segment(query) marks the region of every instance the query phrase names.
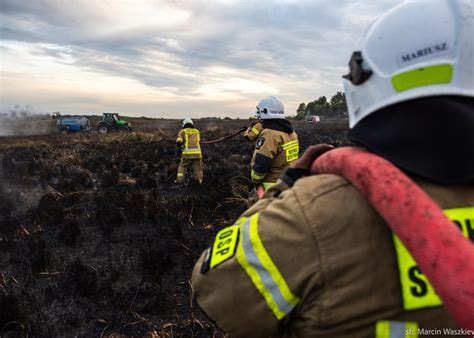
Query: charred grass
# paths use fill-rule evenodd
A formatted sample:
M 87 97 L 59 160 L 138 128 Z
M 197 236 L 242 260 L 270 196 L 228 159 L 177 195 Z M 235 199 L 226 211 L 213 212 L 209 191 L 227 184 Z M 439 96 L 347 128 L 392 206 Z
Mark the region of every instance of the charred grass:
M 107 336 L 116 335 L 162 337 L 173 336 L 222 336 L 221 332 L 193 304 L 189 279 L 194 263 L 219 229 L 232 223 L 245 208 L 247 193 L 251 186 L 248 176 L 251 148 L 241 137 L 219 144 L 203 146 L 205 169 L 205 185 L 199 186 L 191 179 L 183 186 L 174 185 L 177 166 L 174 137 L 177 130 L 173 127 L 148 132 L 108 135 L 51 135 L 39 137 L 0 139 L 0 336 L 32 335 L 37 336 Z M 312 125 L 298 124 L 297 129 L 303 149 L 314 143 L 324 142 L 339 145 L 347 144 L 345 124 Z M 222 121 L 218 124 L 202 126 L 203 139 L 213 139 L 235 131 L 246 123 Z

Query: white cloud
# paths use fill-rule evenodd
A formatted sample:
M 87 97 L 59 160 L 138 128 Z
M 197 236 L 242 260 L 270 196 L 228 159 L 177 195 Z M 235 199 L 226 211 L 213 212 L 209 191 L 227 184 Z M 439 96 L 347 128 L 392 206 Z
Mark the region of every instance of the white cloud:
M 294 112 L 299 102 L 312 100 L 321 95 L 329 96 L 342 89 L 340 76 L 346 71 L 348 60 L 356 41 L 366 25 L 377 16 L 396 4 L 398 0 L 368 1 L 267 1 L 254 2 L 240 1 L 190 1 L 186 2 L 114 0 L 99 1 L 81 0 L 68 1 L 42 0 L 31 2 L 3 0 L 0 16 L 1 86 L 0 97 L 3 109 L 14 104 L 28 104 L 46 111 L 60 110 L 67 113 L 99 113 L 103 111 L 136 112 L 166 116 L 190 114 L 203 115 L 221 114 L 236 116 L 246 111 L 252 111 L 257 101 L 264 95 L 277 94 L 283 99 L 289 113 Z

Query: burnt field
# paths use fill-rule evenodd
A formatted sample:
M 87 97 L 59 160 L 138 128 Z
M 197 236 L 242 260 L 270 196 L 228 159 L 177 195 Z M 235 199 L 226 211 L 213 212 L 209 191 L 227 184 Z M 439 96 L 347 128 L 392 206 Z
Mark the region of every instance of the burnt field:
M 194 263 L 218 230 L 232 223 L 245 208 L 247 194 L 252 185 L 248 178 L 252 147 L 240 136 L 219 144 L 203 145 L 205 172 L 204 186 L 195 185 L 192 180 L 182 187 L 174 184 L 178 160 L 175 153 L 175 137 L 180 122 L 173 121 L 134 133 L 101 135 L 95 134 L 74 134 L 0 138 L 0 336 L 108 336 L 112 335 L 143 336 L 190 336 L 205 337 L 222 335 L 192 302 L 189 278 Z M 339 146 L 347 144 L 346 123 L 335 122 L 315 125 L 300 123 L 296 125 L 302 150 L 311 144 L 324 142 Z M 200 129 L 204 140 L 215 139 L 233 132 L 246 125 L 246 121 L 197 121 L 195 126 Z

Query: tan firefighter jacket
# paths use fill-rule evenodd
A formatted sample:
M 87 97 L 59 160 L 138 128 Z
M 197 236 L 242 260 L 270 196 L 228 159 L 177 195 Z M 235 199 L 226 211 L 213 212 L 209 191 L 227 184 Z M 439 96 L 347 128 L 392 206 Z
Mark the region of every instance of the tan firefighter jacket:
M 428 332 L 419 330 L 430 330 L 430 337 L 443 336 L 441 329 L 454 327 L 454 323 L 441 304 L 440 300 L 415 262 L 396 239 L 379 215 L 359 192 L 347 181 L 339 176 L 327 174 L 299 179 L 291 189 L 281 180 L 265 193 L 265 197 L 244 213 L 234 226 L 222 229 L 209 249 L 205 251 L 195 266 L 192 277 L 195 298 L 200 306 L 222 329 L 233 337 L 415 337 L 407 333 Z M 425 181 L 416 181 L 421 187 L 445 212 L 467 236 L 474 240 L 474 185 L 443 186 Z
M 293 130 L 292 134 L 272 129 L 264 128 L 261 132 L 257 140 L 251 163 L 251 179 L 256 184 L 262 183 L 266 188 L 270 185 L 274 184 L 294 160 L 298 159 L 299 153 L 299 144 L 297 135 Z
M 184 128 L 179 131 L 176 141 L 178 144 L 182 144 L 182 157 L 188 159 L 202 158 L 202 154 L 200 144 L 200 133 L 198 129 L 194 128 Z
M 247 129 L 244 133 L 244 137 L 253 144 L 255 145 L 256 142 L 263 128 L 263 126 L 261 122 L 258 122 L 248 127 Z

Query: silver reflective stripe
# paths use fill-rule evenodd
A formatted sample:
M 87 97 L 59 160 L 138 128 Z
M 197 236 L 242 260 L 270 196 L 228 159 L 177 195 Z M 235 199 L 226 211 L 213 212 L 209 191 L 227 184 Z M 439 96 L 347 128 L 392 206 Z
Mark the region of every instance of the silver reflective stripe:
M 242 244 L 244 251 L 245 256 L 249 264 L 256 270 L 262 281 L 265 287 L 270 293 L 273 299 L 279 308 L 285 315 L 289 313 L 294 308 L 293 304 L 287 302 L 283 297 L 279 287 L 272 277 L 269 271 L 266 269 L 257 255 L 250 240 L 250 223 L 251 219 L 249 218 L 243 223 L 242 228 Z
M 404 322 L 389 321 L 390 329 L 390 338 L 404 338 L 406 337 L 405 334 L 406 327 Z
M 375 331 L 375 338 L 418 338 L 418 322 L 404 322 L 384 320 L 380 320 L 376 322 Z

